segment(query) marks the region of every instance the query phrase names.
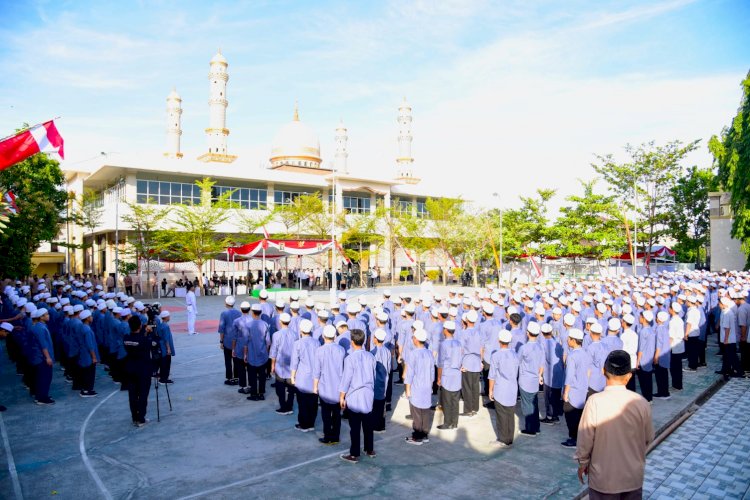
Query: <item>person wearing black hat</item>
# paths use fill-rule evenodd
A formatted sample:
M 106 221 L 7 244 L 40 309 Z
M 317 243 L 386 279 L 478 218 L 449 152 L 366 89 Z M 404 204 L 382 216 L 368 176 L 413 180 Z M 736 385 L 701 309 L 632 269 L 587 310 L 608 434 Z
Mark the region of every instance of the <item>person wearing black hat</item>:
M 579 427 L 575 459 L 579 462 L 578 477 L 583 485 L 583 475 L 588 475 L 589 496 L 592 500 L 615 497 L 625 499 L 642 497 L 646 451 L 654 436 L 650 404 L 639 394 L 626 390 L 626 385 L 632 376 L 630 355 L 625 350 L 615 350 L 608 355 L 604 366 L 606 385 L 604 391 L 591 395 L 586 402 Z

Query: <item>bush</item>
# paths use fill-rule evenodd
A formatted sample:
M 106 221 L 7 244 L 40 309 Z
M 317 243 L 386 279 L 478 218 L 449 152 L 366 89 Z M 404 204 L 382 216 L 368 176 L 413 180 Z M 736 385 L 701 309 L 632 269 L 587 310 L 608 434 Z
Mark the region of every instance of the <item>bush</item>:
M 456 267 L 452 269 L 452 273 L 456 278 L 460 278 L 461 274 L 464 272 L 464 269 L 459 267 Z
M 439 270 L 427 270 L 425 274 L 426 274 L 427 278 L 431 280 L 432 281 L 437 281 L 439 278 L 440 274 Z

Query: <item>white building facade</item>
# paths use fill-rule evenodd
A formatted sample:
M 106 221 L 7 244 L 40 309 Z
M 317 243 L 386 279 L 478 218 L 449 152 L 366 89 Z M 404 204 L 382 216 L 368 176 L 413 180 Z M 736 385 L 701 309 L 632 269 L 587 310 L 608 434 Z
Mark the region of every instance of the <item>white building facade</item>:
M 730 194 L 725 192 L 711 192 L 709 196 L 710 218 L 710 270 L 717 273 L 723 269 L 730 270 L 743 270 L 747 259 L 742 249 L 740 241 L 732 238 L 731 233 L 733 218 L 730 203 Z

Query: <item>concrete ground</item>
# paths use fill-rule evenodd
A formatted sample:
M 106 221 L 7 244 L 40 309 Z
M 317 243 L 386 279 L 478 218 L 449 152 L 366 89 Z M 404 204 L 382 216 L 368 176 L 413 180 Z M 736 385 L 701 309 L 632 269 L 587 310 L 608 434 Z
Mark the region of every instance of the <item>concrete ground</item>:
M 207 498 L 267 497 L 272 498 L 386 496 L 397 498 L 439 496 L 458 498 L 485 496 L 509 498 L 570 498 L 581 492 L 572 451 L 559 445 L 568 435 L 564 424 L 543 427 L 538 438 L 519 436 L 511 450 L 496 451 L 487 444 L 495 438 L 492 416 L 483 408 L 476 419 L 460 421 L 459 430 L 445 433 L 433 428 L 430 443 L 417 448 L 402 441 L 410 432 L 407 400 L 398 398 L 403 386 L 394 386 L 394 409 L 385 434 L 375 436 L 376 459 L 363 458 L 357 465 L 342 462 L 337 456 L 349 449 L 348 424 L 342 423 L 342 444 L 332 447 L 320 445 L 321 423 L 318 417 L 315 434 L 295 431 L 296 416 L 279 416 L 273 411 L 278 405 L 272 389 L 268 388 L 265 402 L 250 402 L 233 387 L 224 385 L 223 361 L 216 332 L 217 319 L 223 307 L 223 297 L 199 297 L 198 336 L 186 336 L 184 302 L 171 298 L 161 302 L 172 311 L 177 356 L 173 360 L 171 395 L 174 411 L 169 411 L 164 387 L 159 389 L 161 422 L 156 422 L 156 397 L 152 389 L 148 410 L 149 424 L 140 430 L 131 426 L 127 397 L 99 368 L 96 386 L 99 398 L 79 399 L 56 368 L 51 393 L 58 403 L 50 408 L 33 405 L 3 353 L 0 357 L 0 401 L 10 408 L 0 416 L 3 452 L 0 456 L 0 498 Z M 668 401 L 654 401 L 655 427 L 662 427 L 690 405 L 718 377 L 713 373 L 718 359 L 711 348 L 709 368 L 685 375 L 685 389 Z M 315 292 L 316 300 L 326 301 L 326 292 Z M 354 290 L 351 294 L 367 293 L 374 303 L 374 293 Z M 443 422 L 438 411 L 433 426 Z M 406 293 L 417 293 L 413 286 Z

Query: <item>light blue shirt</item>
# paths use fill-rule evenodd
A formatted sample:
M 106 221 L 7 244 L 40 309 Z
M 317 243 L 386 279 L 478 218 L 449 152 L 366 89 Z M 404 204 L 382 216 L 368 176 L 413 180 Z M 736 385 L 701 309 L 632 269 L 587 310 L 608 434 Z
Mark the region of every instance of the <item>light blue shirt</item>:
M 339 393 L 345 393 L 346 406 L 350 410 L 358 413 L 367 414 L 371 412 L 373 408 L 374 394 L 374 384 L 376 368 L 376 361 L 374 356 L 369 352 L 362 349 L 357 350 L 353 350 L 350 355 L 345 358 L 343 375 L 339 388 Z
M 431 407 L 432 401 L 432 387 L 434 380 L 434 372 L 435 362 L 433 354 L 428 350 L 423 347 L 415 348 L 409 354 L 407 360 L 407 369 L 405 383 L 410 385 L 410 403 L 416 407 L 422 409 L 427 409 Z
M 461 343 L 454 338 L 444 340 L 441 344 L 438 357 L 438 367 L 442 369 L 441 376 L 441 387 L 447 391 L 454 392 L 461 390 L 461 369 L 463 354 L 463 349 Z
M 343 372 L 344 359 L 346 355 L 345 349 L 335 342 L 322 345 L 316 349 L 313 377 L 318 380 L 318 395 L 325 403 L 334 404 L 339 402 L 339 388 Z
M 294 342 L 291 359 L 291 370 L 295 372 L 295 387 L 300 391 L 308 394 L 313 392 L 313 374 L 316 350 L 320 347 L 318 341 L 309 336 L 305 336 Z
M 581 348 L 577 348 L 569 351 L 566 361 L 566 368 L 565 385 L 570 386 L 568 394 L 568 402 L 574 407 L 578 409 L 582 409 L 585 403 L 589 385 L 588 382 L 588 373 L 591 363 L 591 357 Z
M 513 350 L 509 348 L 507 349 L 500 349 L 494 352 L 491 359 L 489 374 L 489 379 L 494 381 L 493 392 L 492 394 L 495 401 L 501 405 L 507 407 L 515 407 L 518 391 L 519 362 L 517 353 Z

